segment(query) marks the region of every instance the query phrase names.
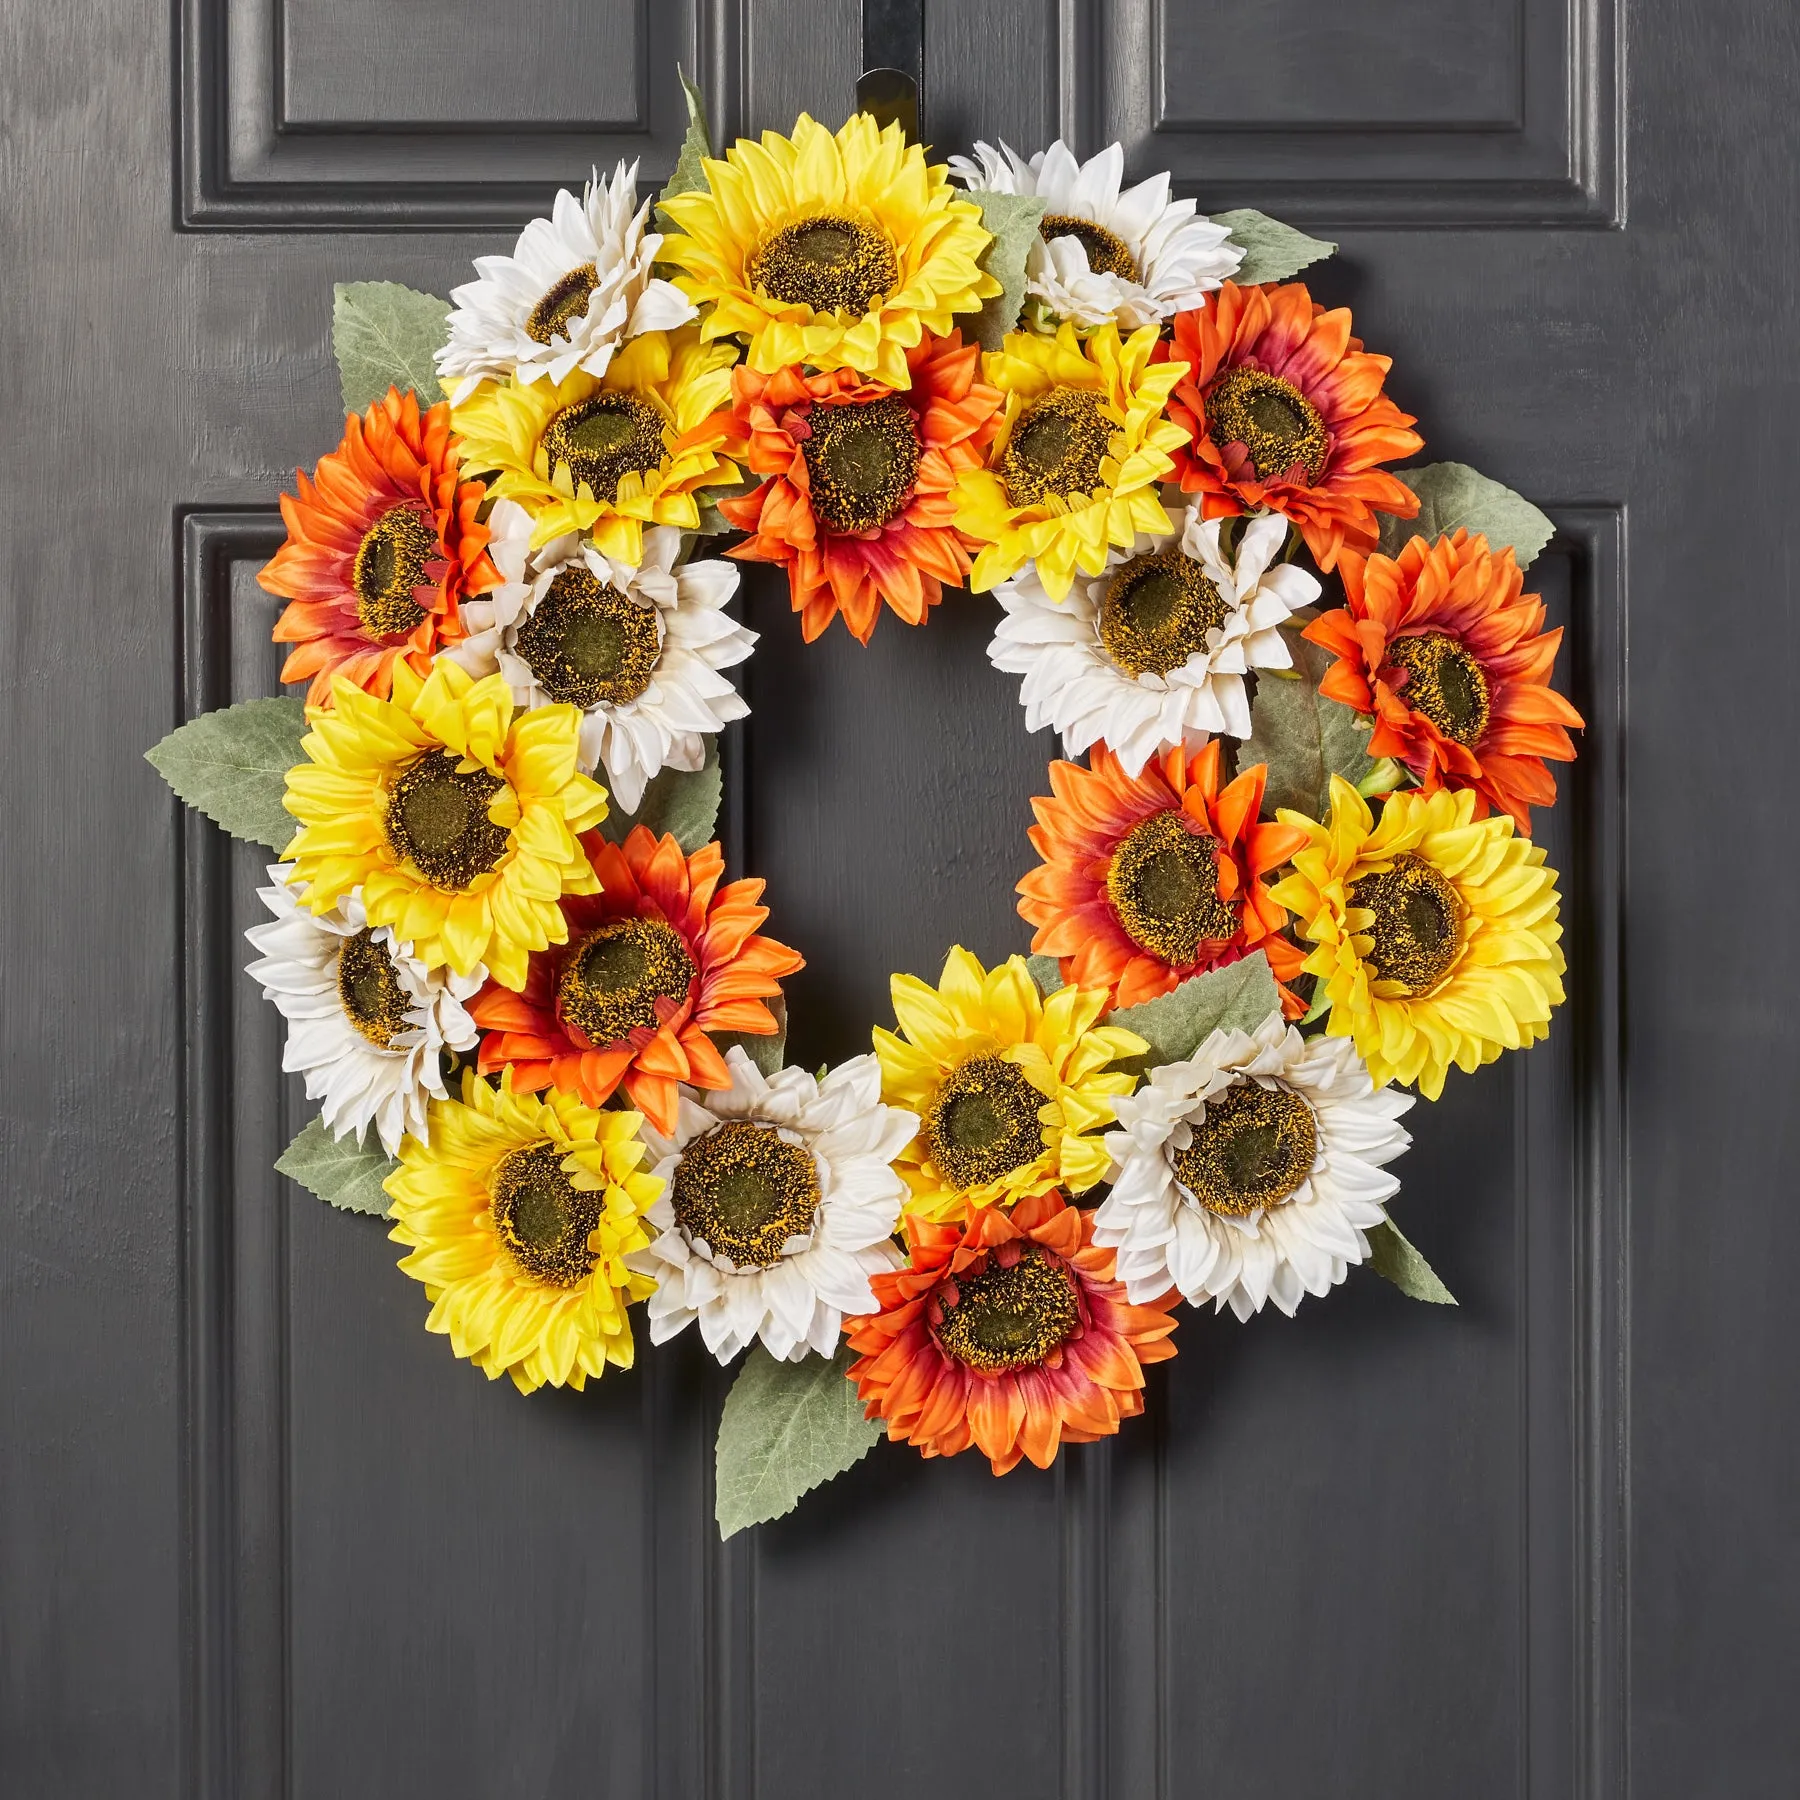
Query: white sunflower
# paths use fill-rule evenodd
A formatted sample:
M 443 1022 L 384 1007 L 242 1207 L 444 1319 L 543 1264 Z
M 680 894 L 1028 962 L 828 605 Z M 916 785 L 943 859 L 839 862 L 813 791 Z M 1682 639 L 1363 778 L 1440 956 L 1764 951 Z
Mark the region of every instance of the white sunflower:
M 333 1136 L 359 1135 L 373 1122 L 389 1155 L 397 1154 L 403 1136 L 427 1139 L 427 1101 L 446 1097 L 440 1053 L 473 1051 L 479 1031 L 463 1005 L 484 983 L 487 971 L 479 965 L 465 976 L 421 963 L 390 928 L 369 929 L 358 889 L 321 914 L 304 909 L 291 882 L 292 865 L 269 866 L 273 887 L 257 890 L 274 919 L 245 933 L 261 956 L 246 967 L 289 1022 L 282 1069 L 303 1074 L 308 1098 L 322 1101 L 322 1121 Z
M 651 203 L 636 201 L 637 163 L 620 163 L 609 183 L 594 174 L 581 201 L 566 189 L 557 194 L 551 218 L 532 219 L 522 231 L 512 254 L 475 258 L 479 279 L 453 290 L 448 339 L 435 360 L 453 404 L 458 403 L 482 380 L 512 376 L 527 386 L 545 378 L 559 384 L 576 367 L 599 378 L 625 340 L 646 332 L 672 329 L 696 317 L 694 305 L 674 285 L 651 272 L 663 238 L 646 228 Z
M 900 1264 L 891 1240 L 908 1189 L 891 1164 L 919 1130 L 915 1114 L 882 1104 L 880 1066 L 871 1054 L 852 1059 L 819 1079 L 791 1066 L 765 1078 L 738 1045 L 726 1052 L 733 1085 L 701 1096 L 684 1087 L 673 1138 L 643 1126 L 655 1175 L 667 1185 L 645 1219 L 659 1234 L 650 1248 L 627 1256 L 628 1266 L 659 1281 L 647 1304 L 653 1343 L 663 1343 L 697 1319 L 708 1350 L 723 1364 L 759 1337 L 770 1354 L 786 1362 L 835 1352 L 844 1315 L 875 1310 L 870 1275 Z
M 1157 1067 L 1135 1095 L 1116 1101 L 1119 1126 L 1104 1139 L 1113 1160 L 1113 1190 L 1096 1215 L 1094 1242 L 1118 1249 L 1117 1273 L 1135 1304 L 1177 1288 L 1192 1305 L 1210 1299 L 1245 1320 L 1268 1300 L 1290 1317 L 1305 1294 L 1323 1295 L 1368 1255 L 1367 1230 L 1386 1221 L 1384 1205 L 1400 1184 L 1382 1168 L 1408 1147 L 1411 1137 L 1397 1122 L 1414 1097 L 1386 1086 L 1377 1089 L 1349 1039 L 1302 1035 L 1275 1014 L 1254 1032 L 1216 1030 L 1190 1060 Z
M 643 561 L 636 567 L 610 558 L 576 533 L 560 537 L 529 553 L 530 521 L 522 509 L 502 499 L 492 510 L 490 552 L 503 578 L 499 587 L 462 607 L 472 635 L 444 653 L 478 679 L 497 670 L 504 675 L 521 710 L 567 702 L 582 711 L 579 759 L 588 772 L 603 767 L 618 809 L 635 811 L 651 778 L 664 768 L 696 772 L 705 762 L 707 736 L 749 713 L 748 704 L 720 671 L 748 658 L 758 638 L 725 612 L 740 580 L 735 565 L 716 559 L 678 563 L 683 535 L 673 527 L 651 527 L 643 533 Z
M 1035 195 L 1047 202 L 1038 240 L 1028 252 L 1026 293 L 1054 317 L 1090 329 L 1112 321 L 1125 331 L 1204 305 L 1204 296 L 1237 271 L 1244 254 L 1226 227 L 1198 214 L 1195 200 L 1172 201 L 1166 171 L 1121 192 L 1124 154 L 1118 142 L 1083 163 L 1060 141 L 1026 161 L 1005 145 L 976 144 L 976 159 L 952 155 L 949 166 L 969 190 Z
M 1061 603 L 1051 598 L 1031 569 L 994 590 L 1005 612 L 987 652 L 997 669 L 1024 675 L 1021 697 L 1030 731 L 1054 726 L 1070 756 L 1079 756 L 1102 739 L 1134 777 L 1158 752 L 1183 742 L 1195 747 L 1213 733 L 1247 738 L 1252 720 L 1243 676 L 1256 668 L 1291 668 L 1292 655 L 1277 626 L 1319 597 L 1321 585 L 1315 576 L 1293 564 L 1271 564 L 1287 535 L 1287 521 L 1270 513 L 1245 520 L 1233 555 L 1222 546 L 1223 520 L 1202 520 L 1197 500 L 1177 515 L 1169 535 L 1139 536 L 1130 552 L 1114 551 L 1100 577 L 1076 580 Z

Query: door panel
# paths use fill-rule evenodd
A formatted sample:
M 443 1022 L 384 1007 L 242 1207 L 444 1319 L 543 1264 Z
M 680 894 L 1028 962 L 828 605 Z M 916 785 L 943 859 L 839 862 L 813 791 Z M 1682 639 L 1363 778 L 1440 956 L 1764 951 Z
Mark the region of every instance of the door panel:
M 1571 998 L 1548 1042 L 1417 1111 L 1398 1215 L 1463 1303 L 1429 1310 L 1362 1278 L 1290 1321 L 1192 1316 L 1121 1437 L 1006 1478 L 884 1446 L 789 1518 L 720 1546 L 710 1524 L 710 1444 L 727 1380 L 687 1341 L 588 1392 L 520 1398 L 446 1355 L 379 1224 L 332 1214 L 269 1167 L 306 1111 L 280 1072 L 278 1020 L 241 973 L 264 856 L 178 813 L 140 754 L 182 716 L 277 687 L 271 604 L 252 578 L 281 536 L 274 496 L 338 431 L 330 283 L 388 278 L 443 292 L 591 166 L 637 156 L 659 182 L 685 122 L 673 62 L 701 71 L 721 136 L 850 106 L 860 38 L 851 0 L 623 4 L 201 0 L 123 0 L 92 20 L 22 11 L 4 38 L 6 420 L 0 439 L 8 816 L 0 914 L 6 1192 L 0 1243 L 0 1791 L 15 1796 L 793 1796 L 1296 1796 L 1754 1800 L 1792 1792 L 1800 1729 L 1777 1693 L 1800 1610 L 1800 1551 L 1786 1519 L 1797 1343 L 1785 1275 L 1799 1247 L 1781 1152 L 1796 1063 L 1766 966 L 1791 906 L 1795 859 L 1737 773 L 1781 764 L 1794 647 L 1784 538 L 1796 249 L 1787 218 L 1797 28 L 1762 2 L 1634 9 L 1630 88 L 1620 79 L 1617 0 L 1250 0 L 995 0 L 928 11 L 926 129 L 941 144 L 1124 141 L 1134 174 L 1167 167 L 1208 206 L 1261 205 L 1344 243 L 1311 281 L 1383 353 L 1435 459 L 1465 459 L 1544 505 L 1559 533 L 1532 573 L 1567 632 L 1565 682 L 1590 724 L 1546 836 L 1565 883 Z M 1016 683 L 985 662 L 994 604 L 952 594 L 925 629 L 802 645 L 778 583 L 748 575 L 750 720 L 728 736 L 726 835 L 733 868 L 767 877 L 776 933 L 809 957 L 791 988 L 794 1058 L 809 1065 L 863 1049 L 894 969 L 933 974 L 952 940 L 992 959 L 1026 941 L 1010 900 L 1053 741 L 1024 733 Z

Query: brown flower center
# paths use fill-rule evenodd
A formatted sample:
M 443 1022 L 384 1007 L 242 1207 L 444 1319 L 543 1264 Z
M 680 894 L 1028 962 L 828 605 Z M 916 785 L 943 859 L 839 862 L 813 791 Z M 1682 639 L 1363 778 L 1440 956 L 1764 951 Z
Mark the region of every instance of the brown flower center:
M 436 533 L 416 503 L 405 501 L 388 509 L 368 528 L 354 556 L 351 577 L 359 622 L 368 636 L 381 641 L 409 635 L 427 615 L 415 598 L 415 589 L 431 586 L 425 567 L 439 547 Z
M 1299 465 L 1308 484 L 1316 483 L 1323 472 L 1328 446 L 1325 424 L 1317 407 L 1291 382 L 1257 369 L 1241 366 L 1229 370 L 1204 396 L 1209 433 L 1217 444 L 1243 443 L 1260 479 L 1287 477 Z
M 885 526 L 904 509 L 911 497 L 920 465 L 921 443 L 914 413 L 904 400 L 896 397 L 860 404 L 814 405 L 807 420 L 812 434 L 801 444 L 808 472 L 813 513 L 829 530 L 842 533 L 861 532 Z
M 500 862 L 508 847 L 510 832 L 488 819 L 488 806 L 505 785 L 499 776 L 479 765 L 464 770 L 456 753 L 442 749 L 420 756 L 395 779 L 386 802 L 385 829 L 390 846 L 402 860 L 411 860 L 433 886 L 461 891 Z
M 743 1121 L 728 1121 L 688 1144 L 674 1173 L 670 1198 L 678 1225 L 691 1240 L 703 1240 L 715 1256 L 727 1257 L 740 1268 L 766 1268 L 779 1261 L 789 1240 L 810 1234 L 821 1196 L 816 1164 L 804 1147 L 786 1140 L 775 1129 Z
M 548 345 L 558 337 L 568 337 L 570 322 L 584 314 L 599 279 L 596 266 L 590 262 L 571 270 L 554 283 L 533 308 L 525 324 L 526 335 L 541 345 Z
M 1408 706 L 1428 719 L 1444 737 L 1465 747 L 1477 743 L 1486 731 L 1491 717 L 1491 694 L 1488 679 L 1479 661 L 1456 639 L 1446 634 L 1429 632 L 1395 639 L 1388 647 L 1388 661 L 1408 675 L 1400 694 Z
M 806 306 L 816 311 L 864 315 L 899 282 L 899 267 L 894 247 L 885 234 L 868 223 L 835 215 L 819 215 L 782 227 L 767 237 L 746 261 L 748 284 L 780 303 Z
M 598 1049 L 615 1043 L 637 1030 L 654 1031 L 660 1023 L 657 1001 L 683 1002 L 698 971 L 681 936 L 665 922 L 644 917 L 611 921 L 580 938 L 565 966 L 558 988 L 557 1015 L 570 1034 Z
M 1109 273 L 1135 283 L 1142 279 L 1139 267 L 1130 249 L 1121 238 L 1109 229 L 1091 220 L 1071 215 L 1046 214 L 1040 222 L 1039 234 L 1046 242 L 1059 237 L 1073 238 L 1082 245 L 1090 271 L 1097 273 Z
M 1045 1099 L 1018 1065 L 994 1054 L 966 1060 L 941 1083 L 924 1117 L 924 1131 L 935 1167 L 957 1189 L 964 1190 L 995 1181 L 1038 1160 L 1044 1149 L 1038 1113 Z
M 1016 508 L 1038 504 L 1048 497 L 1088 496 L 1101 483 L 1101 465 L 1109 450 L 1114 427 L 1101 411 L 1101 396 L 1094 391 L 1058 386 L 1027 406 L 1018 417 L 998 466 L 1010 505 Z
M 367 927 L 342 941 L 338 961 L 337 982 L 341 1004 L 351 1024 L 360 1035 L 378 1048 L 388 1049 L 394 1036 L 407 1028 L 407 1014 L 413 1002 L 399 981 L 388 950 Z
M 1349 890 L 1350 905 L 1374 913 L 1368 932 L 1373 944 L 1365 957 L 1378 979 L 1399 982 L 1411 997 L 1426 997 L 1442 982 L 1460 953 L 1465 906 L 1452 883 L 1439 869 L 1417 855 L 1403 854 L 1387 869 L 1358 879 Z
M 1175 547 L 1135 557 L 1116 570 L 1101 606 L 1098 630 L 1103 645 L 1115 663 L 1129 674 L 1166 674 L 1206 648 L 1209 634 L 1225 622 L 1229 610 L 1217 587 L 1198 563 Z
M 562 1166 L 567 1150 L 548 1139 L 510 1152 L 498 1164 L 489 1189 L 495 1233 L 522 1272 L 548 1285 L 566 1289 L 578 1286 L 591 1274 L 594 1257 L 588 1242 L 604 1210 L 604 1189 L 578 1189 Z
M 601 703 L 621 706 L 640 697 L 648 686 L 662 650 L 656 608 L 639 604 L 608 583 L 602 583 L 585 564 L 576 562 L 557 572 L 544 596 L 516 633 L 515 650 L 551 700 L 585 709 Z
M 1190 1145 L 1170 1152 L 1170 1161 L 1179 1182 L 1202 1207 L 1219 1214 L 1241 1217 L 1286 1202 L 1308 1177 L 1317 1155 L 1317 1127 L 1314 1112 L 1301 1096 L 1283 1087 L 1266 1087 L 1253 1080 L 1244 1080 L 1205 1100 L 1204 1118 L 1193 1127 Z
M 995 1374 L 1037 1366 L 1074 1333 L 1080 1321 L 1080 1308 L 1072 1280 L 1062 1260 L 1036 1247 L 1026 1249 L 1007 1267 L 992 1257 L 982 1271 L 955 1279 L 955 1299 L 939 1297 L 941 1318 L 934 1328 L 938 1341 L 947 1353 L 972 1368 Z
M 1217 847 L 1214 838 L 1189 828 L 1181 813 L 1170 810 L 1156 814 L 1136 825 L 1117 848 L 1107 871 L 1106 888 L 1109 902 L 1124 931 L 1142 949 L 1175 967 L 1195 964 L 1205 942 L 1230 942 L 1237 930 L 1237 916 L 1218 896 Z
M 616 501 L 621 485 L 629 475 L 649 475 L 661 469 L 667 454 L 663 416 L 649 400 L 627 392 L 601 392 L 562 409 L 550 419 L 541 442 L 551 471 L 564 466 L 577 490 L 585 486 L 599 502 Z

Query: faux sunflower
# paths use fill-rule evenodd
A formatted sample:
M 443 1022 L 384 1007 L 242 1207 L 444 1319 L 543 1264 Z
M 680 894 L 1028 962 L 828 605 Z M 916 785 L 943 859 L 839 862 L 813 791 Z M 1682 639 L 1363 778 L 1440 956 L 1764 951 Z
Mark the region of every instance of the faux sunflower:
M 642 560 L 643 529 L 660 523 L 693 532 L 700 525 L 696 491 L 737 481 L 737 467 L 719 452 L 727 427 L 715 416 L 730 396 L 731 345 L 704 342 L 696 327 L 645 333 L 614 354 L 600 377 L 578 366 L 559 381 L 509 379 L 483 382 L 451 411 L 465 466 L 484 473 L 492 494 L 515 501 L 531 516 L 533 549 L 569 532 L 587 532 L 601 553 L 634 566 Z
M 652 1241 L 643 1220 L 663 1185 L 640 1169 L 646 1155 L 637 1114 L 591 1110 L 565 1094 L 541 1099 L 494 1086 L 465 1070 L 460 1097 L 431 1104 L 429 1145 L 409 1137 L 385 1186 L 391 1200 L 392 1239 L 410 1249 L 398 1266 L 425 1286 L 431 1307 L 426 1329 L 449 1336 L 453 1350 L 495 1379 L 506 1373 L 523 1393 L 545 1384 L 581 1388 L 609 1365 L 629 1369 L 635 1352 L 626 1304 L 647 1297 L 655 1282 L 631 1270 L 625 1259 Z
M 927 165 L 921 148 L 907 143 L 897 123 L 883 127 L 859 112 L 834 134 L 803 113 L 791 138 L 766 130 L 759 142 L 741 140 L 722 158 L 703 161 L 705 186 L 666 198 L 661 207 L 680 229 L 663 240 L 660 260 L 680 271 L 676 283 L 706 315 L 701 329 L 708 340 L 742 335 L 750 366 L 762 375 L 806 364 L 819 371 L 847 368 L 901 389 L 911 379 L 907 353 L 928 333 L 943 335 L 1002 288 L 979 264 L 990 243 L 978 206 L 950 187 L 945 166 Z
M 1181 428 L 1162 415 L 1168 396 L 1187 370 L 1185 364 L 1152 360 L 1158 344 L 1157 327 L 1146 326 L 1122 340 L 1115 326 L 1104 325 L 1084 339 L 1066 322 L 1053 338 L 1015 331 L 984 361 L 986 379 L 1005 394 L 1004 414 L 984 467 L 960 478 L 957 526 L 983 546 L 975 561 L 971 586 L 980 593 L 1034 563 L 1037 578 L 1053 601 L 1065 598 L 1077 572 L 1098 577 L 1106 568 L 1110 549 L 1130 549 L 1140 534 L 1169 533 L 1172 524 L 1157 489 L 1175 473 L 1173 454 L 1186 440 Z
M 1322 824 L 1283 809 L 1280 822 L 1305 832 L 1308 843 L 1293 856 L 1293 872 L 1271 890 L 1315 947 L 1303 964 L 1322 983 L 1330 1035 L 1352 1037 L 1374 1081 L 1414 1084 L 1427 1099 L 1438 1099 L 1451 1065 L 1470 1072 L 1507 1050 L 1523 1048 L 1547 1035 L 1551 1011 L 1564 1000 L 1559 895 L 1542 848 L 1515 834 L 1510 816 L 1477 817 L 1473 791 L 1401 792 L 1388 797 L 1378 823 L 1354 787 L 1334 776 L 1329 820 Z

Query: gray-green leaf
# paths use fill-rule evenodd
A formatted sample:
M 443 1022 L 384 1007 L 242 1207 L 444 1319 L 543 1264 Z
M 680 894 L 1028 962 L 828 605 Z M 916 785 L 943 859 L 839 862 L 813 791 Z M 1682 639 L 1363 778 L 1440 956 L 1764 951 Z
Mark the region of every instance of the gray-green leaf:
M 1410 1297 L 1426 1302 L 1455 1306 L 1457 1302 L 1420 1253 L 1390 1220 L 1366 1232 L 1370 1247 L 1368 1265 L 1373 1271 L 1398 1287 Z
M 1150 1043 L 1148 1056 L 1123 1062 L 1121 1068 L 1150 1067 L 1188 1059 L 1215 1029 L 1253 1031 L 1278 1009 L 1281 998 L 1265 955 L 1259 950 L 1227 966 L 1192 977 L 1164 996 L 1108 1014 L 1105 1023 L 1132 1031 Z
M 180 726 L 145 755 L 183 801 L 197 808 L 232 835 L 282 851 L 299 827 L 281 805 L 288 771 L 304 759 L 300 744 L 306 730 L 303 701 L 296 696 L 251 700 L 206 714 Z
M 1320 681 L 1336 659 L 1292 630 L 1284 632 L 1300 680 L 1258 680 L 1252 707 L 1252 734 L 1239 749 L 1238 766 L 1242 770 L 1260 762 L 1268 765 L 1263 811 L 1271 817 L 1281 807 L 1293 808 L 1319 820 L 1327 815 L 1331 775 L 1339 774 L 1356 787 L 1375 767 L 1365 750 L 1372 725 L 1350 708 L 1318 693 Z
M 339 370 L 343 405 L 348 412 L 362 412 L 385 395 L 390 386 L 416 392 L 421 407 L 432 406 L 444 398 L 435 370 L 435 355 L 448 338 L 449 303 L 440 298 L 391 282 L 336 283 L 334 290 L 332 339 Z
M 659 836 L 673 833 L 684 852 L 691 854 L 712 840 L 722 799 L 722 782 L 716 740 L 708 737 L 705 763 L 700 771 L 662 770 L 649 782 L 636 812 L 610 811 L 600 826 L 605 837 L 621 844 L 635 826 L 642 823 Z
M 790 1511 L 803 1494 L 856 1464 L 883 1435 L 883 1425 L 865 1419 L 855 1386 L 846 1378 L 853 1354 L 843 1346 L 831 1360 L 811 1354 L 799 1363 L 777 1363 L 758 1342 L 751 1349 L 725 1403 L 717 1439 L 714 1511 L 722 1538 Z
M 1047 997 L 1067 985 L 1062 976 L 1060 959 L 1052 956 L 1033 954 L 1026 957 L 1027 967 L 1041 995 Z
M 372 1128 L 359 1137 L 333 1138 L 318 1117 L 301 1129 L 274 1167 L 335 1207 L 347 1211 L 383 1217 L 389 1214 L 389 1200 L 382 1183 L 399 1165 L 384 1153 Z
M 678 66 L 677 72 L 687 105 L 689 121 L 672 175 L 659 194 L 658 212 L 668 199 L 686 192 L 705 189 L 708 185 L 702 162 L 712 155 L 712 150 L 704 98 L 699 90 Z M 673 224 L 664 215 L 664 223 Z
M 1528 567 L 1554 535 L 1555 525 L 1542 511 L 1514 491 L 1461 463 L 1446 462 L 1395 471 L 1397 477 L 1420 497 L 1418 516 L 1406 521 L 1387 514 L 1382 516 L 1380 550 L 1393 557 L 1410 537 L 1421 536 L 1431 540 L 1460 528 L 1485 535 L 1493 552 L 1512 546 L 1519 568 Z
M 777 1021 L 777 1031 L 772 1034 L 756 1034 L 737 1032 L 714 1032 L 708 1034 L 722 1057 L 734 1045 L 742 1048 L 754 1066 L 766 1077 L 772 1076 L 784 1065 L 787 1022 L 787 1009 L 785 999 L 779 995 L 764 1002 Z
M 993 239 L 980 261 L 983 270 L 1002 283 L 1002 294 L 987 301 L 969 331 L 985 350 L 998 350 L 1006 333 L 1016 328 L 1025 299 L 1026 261 L 1031 245 L 1038 240 L 1038 229 L 1048 203 L 1036 196 L 1008 194 L 989 190 L 973 190 L 967 196 L 981 206 L 983 226 Z
M 1248 286 L 1286 280 L 1308 266 L 1336 253 L 1336 243 L 1316 239 L 1251 208 L 1211 214 L 1212 222 L 1228 227 L 1232 240 L 1245 251 L 1244 261 L 1231 279 L 1238 285 Z

